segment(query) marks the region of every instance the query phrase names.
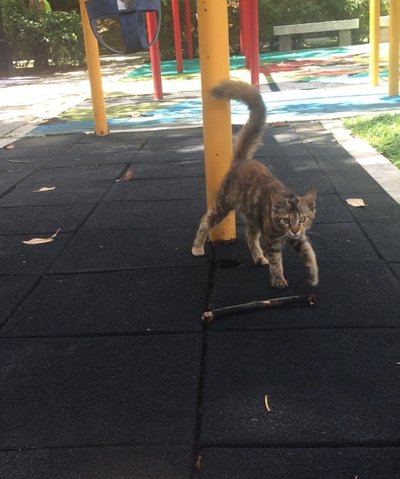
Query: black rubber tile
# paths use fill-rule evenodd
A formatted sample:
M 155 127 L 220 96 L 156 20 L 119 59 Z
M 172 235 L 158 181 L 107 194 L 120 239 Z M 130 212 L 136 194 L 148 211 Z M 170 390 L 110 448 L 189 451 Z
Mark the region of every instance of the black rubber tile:
M 109 231 L 96 230 L 96 232 L 88 231 L 78 233 L 52 267 L 51 271 L 55 273 L 115 270 L 120 270 L 144 267 L 150 267 L 195 266 L 207 264 L 211 261 L 207 256 L 200 258 L 191 256 L 191 246 L 195 233 L 192 228 L 188 229 L 176 229 L 121 230 Z
M 338 172 L 344 173 L 359 169 L 362 170 L 362 168 L 348 151 L 336 143 L 328 144 L 319 144 L 309 143 L 308 146 L 309 153 L 315 158 L 318 165 L 322 170 L 329 173 Z
M 1 306 L 0 311 L 0 327 L 4 324 L 13 311 L 34 286 L 38 279 L 34 276 L 0 276 L 0 302 Z
M 139 144 L 143 143 L 154 134 L 150 131 L 132 132 L 120 132 L 112 131 L 106 136 L 98 136 L 92 133 L 84 134 L 79 140 L 76 144 L 83 145 L 89 145 L 93 146 L 97 148 L 109 147 L 111 145 L 117 145 L 131 147 L 135 147 Z
M 113 164 L 126 164 L 130 162 L 135 154 L 137 150 L 123 150 L 116 152 L 108 153 L 88 152 L 79 151 L 80 147 L 76 153 L 70 153 L 70 151 L 54 158 L 45 166 L 54 168 L 59 167 L 69 167 L 73 166 L 77 167 L 86 166 L 101 166 Z M 75 146 L 81 146 L 80 144 Z
M 39 151 L 36 155 L 31 151 L 33 150 L 28 148 L 23 151 L 5 150 L 7 151 L 14 152 L 0 157 L 0 172 L 8 171 L 12 169 L 27 170 L 35 170 L 48 164 L 57 154 L 57 150 L 43 150 L 39 156 Z M 1 152 L 4 149 L 0 149 Z
M 328 224 L 316 223 L 311 229 L 308 234 L 315 248 L 318 257 L 328 259 L 333 262 L 345 260 L 365 261 L 376 260 L 377 256 L 374 250 L 358 226 L 353 223 L 336 223 Z
M 146 142 L 144 139 L 140 138 L 131 140 L 127 142 L 123 141 L 110 141 L 106 136 L 92 141 L 87 140 L 84 142 L 81 141 L 72 146 L 68 151 L 68 155 L 82 155 L 84 158 L 97 156 L 101 163 L 102 159 L 106 160 L 108 156 L 114 155 L 118 156 L 123 153 L 132 155 L 141 149 L 142 149 Z
M 263 142 L 266 143 L 271 142 L 275 142 L 280 143 L 285 145 L 290 144 L 303 144 L 304 142 L 303 140 L 296 131 L 293 126 L 289 125 L 288 126 L 276 127 L 271 127 L 266 129 L 266 134 L 264 134 Z
M 283 156 L 292 158 L 296 156 L 300 156 L 304 157 L 308 155 L 308 151 L 306 145 L 302 144 L 279 144 L 277 141 L 276 143 L 266 142 L 257 149 L 255 156 L 258 157 L 279 157 Z
M 327 130 L 317 121 L 311 121 L 309 122 L 297 122 L 293 123 L 296 132 L 301 138 L 307 142 L 311 141 L 314 143 L 330 143 L 334 140 L 334 136 Z
M 177 146 L 171 149 L 168 149 L 162 146 L 152 147 L 151 148 L 146 145 L 142 150 L 135 155 L 134 160 L 136 162 L 154 162 L 159 163 L 164 162 L 168 163 L 173 162 L 187 161 L 188 159 L 193 160 L 204 160 L 204 151 L 203 146 L 192 145 L 184 146 L 183 145 Z
M 380 185 L 367 173 L 359 166 L 356 171 L 357 167 L 347 172 L 339 172 L 329 173 L 329 179 L 331 182 L 337 193 L 345 199 L 347 198 L 362 197 L 363 194 L 370 193 L 382 193 L 383 191 Z
M 400 262 L 398 263 L 391 263 L 390 266 L 393 271 L 398 278 L 400 279 Z
M 382 257 L 389 262 L 400 262 L 400 257 L 399 239 L 400 231 L 400 223 L 387 223 L 383 224 L 374 222 L 375 223 L 363 223 L 362 226 L 364 230 Z
M 316 187 L 318 195 L 334 194 L 335 192 L 327 176 L 321 172 L 314 172 L 307 174 L 297 174 L 283 173 L 277 175 L 279 178 L 285 185 L 288 188 L 293 192 L 297 194 L 302 195 L 312 187 Z
M 106 197 L 104 201 L 139 200 L 143 201 L 150 200 L 168 200 L 179 199 L 183 200 L 192 199 L 205 198 L 205 181 L 203 177 L 184 177 L 182 178 L 164 178 L 160 179 L 134 180 L 126 182 L 119 182 L 113 185 Z
M 364 201 L 366 205 L 365 207 L 353 207 L 349 205 L 348 208 L 354 217 L 361 222 L 371 222 L 375 223 L 384 222 L 400 222 L 400 205 L 385 192 L 379 193 L 364 193 L 361 197 Z
M 85 479 L 104 479 L 119 478 L 142 479 L 146 478 L 157 479 L 188 479 L 192 477 L 193 467 L 192 450 L 191 446 L 175 446 L 127 446 L 48 449 L 0 452 L 0 475 L 5 478 L 24 479 L 28 477 L 32 479 L 70 479 L 74 478 Z
M 155 162 L 172 161 L 183 161 L 188 158 L 193 159 L 195 158 L 200 159 L 204 158 L 204 149 L 203 136 L 201 135 L 197 136 L 190 133 L 185 136 L 168 135 L 158 136 L 154 135 L 147 139 L 146 143 L 142 149 L 135 157 L 135 161 L 148 161 L 150 160 Z
M 2 274 L 9 275 L 24 275 L 41 274 L 45 272 L 50 265 L 65 247 L 71 236 L 69 233 L 59 233 L 53 242 L 35 245 L 25 245 L 23 241 L 32 239 L 32 235 L 14 236 L 0 236 L 0 270 Z M 43 236 L 48 238 L 48 235 Z
M 352 261 L 361 261 L 378 260 L 379 258 L 374 249 L 356 223 L 319 223 L 317 220 L 307 234 L 311 241 L 318 257 L 322 259 L 325 258 L 333 262 Z M 244 228 L 238 228 L 237 233 L 237 240 L 232 244 L 214 244 L 215 260 L 218 263 L 252 264 L 252 260 L 247 245 L 245 238 Z M 290 261 L 295 256 L 290 247 L 284 247 L 284 261 Z
M 208 448 L 202 451 L 202 467 L 199 479 L 286 479 L 290 478 L 325 479 L 352 478 L 374 479 L 386 477 L 391 478 L 396 478 L 400 469 L 400 449 L 393 447 L 365 447 L 361 448 L 307 448 L 303 449 L 293 448 L 286 449 L 280 448 L 244 448 Z
M 209 268 L 203 267 L 185 268 L 143 269 L 105 273 L 72 275 L 53 275 L 45 277 L 32 293 L 21 305 L 0 332 L 0 336 L 55 336 L 60 335 L 128 333 L 137 332 L 202 332 L 201 316 L 207 305 L 208 296 Z M 171 301 L 171 297 L 180 298 Z
M 28 161 L 32 164 L 38 164 L 42 165 L 45 164 L 57 154 L 63 151 L 67 151 L 69 146 L 62 147 L 51 145 L 47 146 L 46 144 L 37 147 L 21 146 L 17 141 L 12 148 L 0 148 L 0 161 L 2 165 L 8 160 L 15 160 L 19 159 Z
M 147 138 L 146 149 L 152 149 L 161 151 L 166 150 L 174 150 L 181 151 L 182 149 L 194 147 L 203 148 L 203 132 L 202 128 L 188 128 L 190 129 L 170 130 L 161 130 L 154 132 L 154 134 Z
M 75 134 L 62 134 L 58 135 L 38 136 L 26 136 L 20 139 L 14 143 L 15 147 L 21 148 L 32 149 L 37 149 L 39 150 L 45 148 L 52 148 L 61 150 L 67 148 L 72 145 L 76 142 L 81 140 L 85 135 L 82 133 L 77 133 Z
M 209 333 L 207 340 L 205 370 L 203 377 L 203 408 L 201 440 L 203 447 L 221 445 L 252 446 L 329 446 L 333 444 L 360 445 L 397 445 L 399 438 L 398 428 L 400 400 L 398 392 L 400 385 L 399 365 L 400 343 L 400 331 L 396 329 L 368 330 L 324 330 L 236 333 Z M 268 407 L 268 411 L 265 402 L 266 395 Z
M 34 173 L 21 184 L 21 186 L 39 188 L 44 185 L 49 185 L 58 186 L 74 182 L 84 183 L 87 181 L 97 182 L 106 181 L 114 181 L 119 178 L 126 169 L 126 165 L 117 164 L 115 165 L 108 165 L 70 166 L 61 168 L 44 168 Z
M 61 205 L 76 204 L 94 204 L 101 200 L 107 191 L 113 185 L 114 181 L 92 181 L 88 179 L 87 181 L 72 181 L 67 183 L 57 184 L 52 181 L 48 184 L 38 182 L 37 186 L 21 184 L 0 199 L 0 207 L 5 206 Z M 43 193 L 38 193 L 33 190 L 39 189 L 44 186 L 51 187 L 55 186 L 54 190 Z
M 26 177 L 31 174 L 33 170 L 25 169 L 27 170 L 21 169 L 14 170 L 0 171 L 0 196 L 6 194 L 12 190 L 18 182 L 22 181 Z
M 320 223 L 349 223 L 355 220 L 354 219 L 349 211 L 344 204 L 341 198 L 336 195 L 317 195 L 317 212 L 316 217 L 314 221 L 315 224 Z
M 284 290 L 276 290 L 269 285 L 269 267 L 258 267 L 254 266 L 217 269 L 213 276 L 212 309 L 259 300 L 288 296 L 306 295 L 315 291 L 318 299 L 316 306 L 310 307 L 305 302 L 281 307 L 237 313 L 233 315 L 216 319 L 212 325 L 212 330 L 253 330 L 319 328 L 356 328 L 397 327 L 400 307 L 400 283 L 385 263 L 367 261 L 334 263 L 325 258 L 325 261 L 319 261 L 320 275 L 320 283 L 316 288 L 308 284 L 306 271 L 300 260 L 290 262 L 285 265 L 285 275 L 290 285 Z
M 310 174 L 314 173 L 317 174 L 321 172 L 319 166 L 311 156 L 306 154 L 301 155 L 299 154 L 291 156 L 284 152 L 283 152 L 278 156 L 269 156 L 263 157 L 257 151 L 255 158 L 259 161 L 264 164 L 277 176 L 285 174 Z
M 83 222 L 93 208 L 93 205 L 59 205 L 55 206 L 31 206 L 0 208 L 0 230 L 3 235 L 14 235 L 40 233 L 48 232 L 53 233 L 58 229 L 64 232 L 71 232 L 76 230 Z
M 205 172 L 204 160 L 199 158 L 197 159 L 182 159 L 181 161 L 161 162 L 149 161 L 147 162 L 133 163 L 132 168 L 134 174 L 134 178 L 138 179 L 157 178 L 164 178 L 204 176 Z
M 104 202 L 99 205 L 85 224 L 83 229 L 87 231 L 99 229 L 107 229 L 111 230 L 122 229 L 174 228 L 185 227 L 193 227 L 193 236 L 196 232 L 201 216 L 206 212 L 206 205 L 204 200 L 191 200 L 149 201 L 144 202 L 135 201 Z
M 1 340 L 0 357 L 0 372 L 2 387 L 2 430 L 0 436 L 0 449 L 36 448 L 133 444 L 183 445 L 192 443 L 194 439 L 199 374 L 201 359 L 202 335 L 181 335 L 143 336 L 135 337 L 5 340 Z

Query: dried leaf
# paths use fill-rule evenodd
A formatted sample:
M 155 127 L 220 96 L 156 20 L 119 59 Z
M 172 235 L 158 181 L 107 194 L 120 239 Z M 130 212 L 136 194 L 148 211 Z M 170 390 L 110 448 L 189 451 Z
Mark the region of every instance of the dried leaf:
M 265 395 L 264 399 L 265 407 L 267 412 L 271 412 L 271 409 L 268 402 L 268 395 Z
M 345 200 L 350 206 L 357 207 L 365 207 L 366 205 L 363 199 L 357 198 L 349 198 Z
M 13 149 L 15 148 L 15 144 L 13 143 L 11 143 L 6 145 L 5 144 L 4 149 Z
M 31 238 L 33 239 L 23 241 L 24 244 L 32 245 L 43 244 L 48 243 L 54 241 L 55 236 L 56 237 L 60 230 L 60 227 L 52 236 L 45 238 Z
M 42 187 L 36 190 L 33 190 L 33 192 L 45 192 L 52 191 L 56 188 L 54 187 L 49 187 L 43 186 L 45 187 Z
M 132 180 L 133 176 L 133 170 L 132 168 L 128 168 L 119 179 L 115 180 L 117 182 L 124 181 L 128 181 Z

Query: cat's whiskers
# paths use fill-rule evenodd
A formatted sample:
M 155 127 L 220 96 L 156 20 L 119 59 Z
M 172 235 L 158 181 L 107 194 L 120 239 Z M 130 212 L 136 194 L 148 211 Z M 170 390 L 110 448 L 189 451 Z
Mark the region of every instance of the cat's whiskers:
M 307 231 L 307 236 L 308 234 L 316 236 L 323 238 L 323 234 L 322 236 L 321 234 L 309 231 Z
M 317 248 L 317 244 L 313 241 L 311 240 L 309 236 L 310 232 L 307 232 L 307 234 L 304 234 L 304 235 L 310 244 L 316 248 Z M 317 235 L 320 236 L 322 235 Z

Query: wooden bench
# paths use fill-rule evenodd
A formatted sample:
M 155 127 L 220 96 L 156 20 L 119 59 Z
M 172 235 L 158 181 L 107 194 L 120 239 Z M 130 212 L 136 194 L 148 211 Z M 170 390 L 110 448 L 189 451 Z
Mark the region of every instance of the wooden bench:
M 339 31 L 339 46 L 344 46 L 351 45 L 351 29 L 359 29 L 359 19 L 348 19 L 344 20 L 340 20 L 311 23 L 276 26 L 273 27 L 273 34 L 279 36 L 279 50 L 282 51 L 292 50 L 291 39 L 292 34 L 305 34 L 317 32 Z
M 388 16 L 380 16 L 380 42 L 389 42 L 389 29 L 390 17 Z

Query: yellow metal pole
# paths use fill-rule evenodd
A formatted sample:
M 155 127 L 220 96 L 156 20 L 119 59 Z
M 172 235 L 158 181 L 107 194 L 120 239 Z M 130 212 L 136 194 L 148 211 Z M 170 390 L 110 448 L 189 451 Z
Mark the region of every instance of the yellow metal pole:
M 372 86 L 379 86 L 379 57 L 380 35 L 380 0 L 370 0 L 370 64 L 369 66 L 370 82 Z
M 390 38 L 389 41 L 389 96 L 397 96 L 399 93 L 399 25 L 400 27 L 399 16 L 400 12 L 399 5 L 399 0 L 390 0 L 390 10 L 389 33 Z
M 95 126 L 95 132 L 97 136 L 105 136 L 109 134 L 106 116 L 104 98 L 102 84 L 101 68 L 98 45 L 96 38 L 92 31 L 86 9 L 85 0 L 79 0 L 81 14 L 85 48 L 91 92 L 93 111 Z
M 205 160 L 207 198 L 208 206 L 212 203 L 222 180 L 230 165 L 232 157 L 232 135 L 230 109 L 229 103 L 225 101 L 218 101 L 211 98 L 209 92 L 211 87 L 223 80 L 229 78 L 229 51 L 228 28 L 227 0 L 197 0 L 199 48 L 201 75 L 203 111 L 203 125 Z M 210 232 L 210 241 L 227 241 L 235 239 L 236 233 L 234 212 L 233 212 Z

